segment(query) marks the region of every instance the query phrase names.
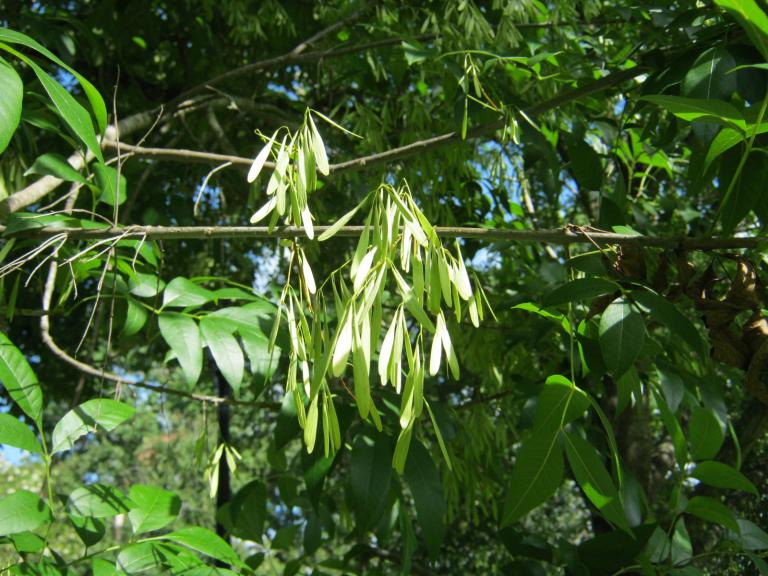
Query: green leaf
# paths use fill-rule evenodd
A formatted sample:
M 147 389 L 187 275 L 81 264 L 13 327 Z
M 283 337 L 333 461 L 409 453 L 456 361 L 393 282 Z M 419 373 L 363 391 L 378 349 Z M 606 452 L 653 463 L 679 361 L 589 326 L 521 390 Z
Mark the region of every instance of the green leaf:
M 40 175 L 50 175 L 65 181 L 87 184 L 85 177 L 72 167 L 63 156 L 53 153 L 47 153 L 38 157 L 34 162 L 31 167 L 26 170 L 25 175 L 35 174 Z
M 577 549 L 580 562 L 588 568 L 591 575 L 609 575 L 619 571 L 622 567 L 634 564 L 633 560 L 641 553 L 656 526 L 651 523 L 636 527 L 631 533 L 617 530 L 598 534 L 580 544 Z
M 621 297 L 613 301 L 603 313 L 599 327 L 599 341 L 606 367 L 613 373 L 614 377 L 619 377 L 632 366 L 640 353 L 645 340 L 645 327 L 641 316 L 629 301 Z
M 106 529 L 105 522 L 98 518 L 81 516 L 74 514 L 68 514 L 68 517 L 78 536 L 86 546 L 93 546 L 102 540 L 106 534 Z
M 103 99 L 98 91 L 89 81 L 43 46 L 28 36 L 16 31 L 6 28 L 0 28 L 0 41 L 16 44 L 20 44 L 32 49 L 43 55 L 72 74 L 78 81 L 81 85 L 88 99 L 97 121 L 100 133 L 106 129 L 107 117 L 106 107 Z
M 747 492 L 757 495 L 758 491 L 754 484 L 745 476 L 740 472 L 734 468 L 724 463 L 713 461 L 706 461 L 697 463 L 690 476 L 706 484 L 717 488 L 741 490 Z
M 10 396 L 24 413 L 40 426 L 41 422 L 43 402 L 42 391 L 35 374 L 23 354 L 11 342 L 4 333 L 0 332 L 0 381 Z
M 738 89 L 737 82 L 737 75 L 728 73 L 735 67 L 735 59 L 729 50 L 721 46 L 714 46 L 703 51 L 698 57 L 686 73 L 681 86 L 681 95 L 687 97 L 726 101 L 730 100 L 730 95 Z
M 684 518 L 681 517 L 676 520 L 670 544 L 670 560 L 673 565 L 679 565 L 684 564 L 691 560 L 693 549 L 689 534 L 685 525 Z
M 94 167 L 95 183 L 101 193 L 98 199 L 99 201 L 111 206 L 123 204 L 127 197 L 127 181 L 123 173 L 120 174 L 119 187 L 117 184 L 117 170 L 110 166 L 96 164 Z
M 23 94 L 23 84 L 18 74 L 4 59 L 0 58 L 0 154 L 6 149 L 19 123 L 21 117 Z
M 233 335 L 235 327 L 227 320 L 209 316 L 203 318 L 200 322 L 200 331 L 219 369 L 226 380 L 235 392 L 239 391 L 242 382 L 244 371 L 244 358 L 242 349 Z
M 117 567 L 129 575 L 145 572 L 151 569 L 159 567 L 164 564 L 165 556 L 162 551 L 164 547 L 156 542 L 141 542 L 141 543 L 129 545 L 121 550 L 117 558 Z
M 580 137 L 575 134 L 568 132 L 563 132 L 563 136 L 570 158 L 570 169 L 580 188 L 585 191 L 596 190 L 601 190 L 603 182 L 603 168 L 599 156 L 592 146 L 591 146 Z
M 151 274 L 134 273 L 129 276 L 129 289 L 131 294 L 140 297 L 153 297 L 165 288 L 165 282 L 156 276 Z
M 709 146 L 701 173 L 706 174 L 713 162 L 725 152 L 734 146 L 746 140 L 745 135 L 737 130 L 729 128 L 723 128 L 717 134 Z M 768 122 L 764 122 L 758 126 L 751 124 L 748 126 L 747 133 L 754 133 L 758 135 L 768 132 Z
M 757 551 L 768 550 L 768 534 L 761 528 L 752 522 L 744 519 L 738 519 L 737 521 L 740 529 L 739 533 L 741 545 L 744 550 Z
M 31 60 L 25 57 L 23 59 L 33 70 L 51 99 L 61 117 L 74 133 L 94 156 L 103 164 L 104 160 L 91 119 L 88 113 L 67 90 L 52 78 L 41 68 Z
M 74 218 L 59 214 L 55 215 L 48 215 L 24 212 L 18 212 L 10 215 L 4 232 L 4 236 L 10 236 L 17 233 L 35 229 L 44 228 L 80 227 L 80 221 Z
M 660 360 L 657 364 L 657 369 L 661 386 L 667 406 L 672 413 L 676 413 L 685 395 L 685 388 L 684 383 L 674 366 L 666 362 Z
M 126 305 L 126 316 L 121 335 L 127 337 L 134 335 L 140 331 L 148 319 L 149 313 L 146 308 L 133 298 L 127 295 L 125 299 Z
M 724 432 L 719 422 L 712 409 L 703 407 L 698 407 L 693 410 L 689 424 L 689 431 L 688 436 L 693 458 L 697 460 L 706 460 L 713 459 L 717 454 L 722 446 L 724 439 Z
M 52 437 L 52 453 L 72 449 L 76 440 L 85 435 L 100 430 L 111 431 L 134 415 L 135 410 L 132 406 L 110 399 L 96 399 L 88 401 L 69 411 L 55 426 Z
M 215 533 L 205 528 L 199 527 L 188 527 L 163 535 L 162 539 L 186 546 L 196 551 L 229 565 L 240 566 L 244 565 L 237 554 L 228 543 Z
M 174 353 L 182 368 L 188 385 L 193 386 L 198 381 L 202 368 L 202 362 L 203 358 L 200 332 L 197 325 L 193 319 L 178 313 L 161 313 L 158 322 L 161 334 Z
M 675 453 L 675 458 L 681 469 L 686 465 L 688 458 L 688 452 L 686 443 L 686 439 L 676 415 L 672 413 L 667 404 L 655 388 L 653 391 L 656 403 L 661 412 L 662 420 L 672 440 Z
M 524 441 L 517 452 L 516 462 L 511 475 L 501 523 L 502 527 L 517 521 L 532 510 L 545 502 L 553 495 L 562 482 L 564 470 L 563 456 L 560 435 L 557 430 L 547 430 L 539 433 L 535 432 Z
M 431 557 L 435 558 L 440 550 L 446 531 L 445 520 L 446 506 L 441 479 L 437 467 L 428 451 L 415 437 L 411 442 L 410 453 L 405 468 L 405 478 L 414 500 L 418 520 L 425 543 Z
M 109 517 L 128 512 L 132 505 L 131 501 L 117 488 L 103 484 L 95 483 L 86 486 L 82 486 L 74 490 L 69 496 L 67 506 L 69 512 L 79 516 L 87 516 L 99 518 Z
M 429 50 L 424 48 L 421 43 L 414 39 L 409 41 L 403 40 L 402 45 L 405 59 L 409 67 L 422 62 L 434 54 Z
M 560 286 L 545 296 L 542 302 L 542 307 L 546 308 L 577 301 L 591 300 L 600 296 L 611 294 L 620 290 L 620 286 L 614 282 L 600 278 L 583 278 L 570 281 Z
M 34 493 L 23 490 L 11 493 L 0 500 L 0 536 L 4 536 L 37 529 L 41 526 L 51 522 L 53 518 L 49 505 Z
M 388 496 L 392 473 L 392 447 L 388 437 L 383 434 L 376 434 L 372 437 L 368 437 L 361 434 L 356 437 L 352 448 L 350 468 L 350 493 L 353 505 L 353 511 L 358 529 L 363 532 L 373 527 L 382 516 Z
M 242 345 L 248 359 L 251 373 L 256 375 L 260 375 L 266 378 L 271 378 L 278 366 L 281 350 L 280 346 L 275 346 L 271 352 L 269 349 L 269 340 L 265 335 L 255 332 L 245 332 L 240 330 Z
M 136 506 L 129 511 L 129 518 L 135 535 L 163 528 L 176 518 L 181 508 L 181 500 L 176 494 L 158 487 L 138 484 L 131 487 L 129 498 Z
M 123 573 L 118 574 L 118 572 L 114 562 L 107 561 L 104 558 L 94 557 L 91 563 L 91 568 L 92 576 L 122 576 Z
M 538 400 L 533 433 L 538 434 L 543 432 L 556 433 L 564 426 L 582 415 L 589 406 L 590 402 L 586 394 L 566 378 L 560 375 L 553 375 L 548 378 Z
M 267 511 L 267 490 L 265 484 L 258 480 L 253 480 L 245 485 L 235 494 L 229 506 L 229 515 L 232 525 L 232 532 L 235 536 L 261 543 Z
M 321 242 L 327 240 L 333 236 L 352 219 L 365 201 L 365 200 L 359 204 L 342 216 L 327 229 L 318 236 L 317 240 Z
M 747 128 L 746 122 L 738 109 L 724 101 L 711 99 L 697 98 L 688 98 L 676 96 L 654 95 L 639 98 L 648 101 L 666 109 L 678 117 L 689 122 L 708 122 L 720 124 L 738 129 L 745 132 Z
M 652 319 L 665 325 L 673 335 L 680 338 L 702 357 L 708 354 L 707 348 L 701 336 L 700 332 L 688 318 L 678 310 L 674 304 L 662 296 L 652 292 L 639 290 L 632 293 L 632 298 L 648 310 Z
M 732 511 L 719 501 L 713 498 L 702 496 L 696 496 L 689 501 L 685 509 L 685 512 L 709 522 L 717 524 L 727 528 L 738 534 L 740 531 L 737 521 Z
M 32 553 L 40 553 L 46 548 L 46 540 L 33 532 L 28 531 L 8 536 L 13 543 L 14 547 L 17 552 L 21 554 Z
M 603 515 L 607 520 L 631 534 L 631 530 L 626 518 L 623 505 L 612 479 L 602 460 L 598 451 L 578 434 L 571 432 L 564 432 L 564 441 L 566 452 L 570 466 L 576 480 L 588 498 Z
M 4 413 L 0 413 L 0 444 L 3 444 L 26 450 L 32 453 L 42 453 L 42 449 L 34 433 L 28 426 L 11 415 Z
M 206 304 L 214 299 L 214 294 L 209 290 L 183 277 L 175 277 L 165 288 L 163 299 L 163 307 L 178 307 L 201 306 Z
M 553 375 L 548 378 L 538 399 L 535 419 L 532 432 L 523 442 L 517 454 L 517 460 L 511 475 L 510 485 L 502 516 L 502 527 L 513 523 L 550 498 L 562 481 L 564 467 L 560 432 L 564 426 L 582 415 L 590 403 L 586 394 L 565 377 L 560 375 Z
M 768 60 L 768 17 L 755 0 L 715 0 L 716 3 L 734 17 L 741 25 L 744 28 L 755 47 L 760 51 L 764 59 Z

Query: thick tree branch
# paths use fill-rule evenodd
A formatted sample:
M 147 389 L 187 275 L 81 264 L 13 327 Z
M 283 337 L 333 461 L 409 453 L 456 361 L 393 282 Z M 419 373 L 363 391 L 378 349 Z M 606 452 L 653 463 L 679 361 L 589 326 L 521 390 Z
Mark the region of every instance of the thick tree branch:
M 522 242 L 563 245 L 577 244 L 615 245 L 690 250 L 746 249 L 762 247 L 768 244 L 768 236 L 740 237 L 706 237 L 644 236 L 585 230 L 570 226 L 561 229 L 525 230 L 470 227 L 435 227 L 436 234 L 443 238 L 461 238 L 487 241 Z M 26 230 L 12 236 L 28 239 L 41 239 L 59 235 L 67 235 L 69 239 L 90 240 L 141 238 L 151 240 L 219 239 L 232 238 L 303 238 L 307 235 L 302 227 L 284 226 L 272 228 L 261 226 L 128 226 L 119 228 L 85 229 L 79 228 L 49 227 Z M 337 237 L 359 237 L 365 226 L 344 226 L 336 233 Z M 314 226 L 315 233 L 319 235 L 331 227 L 325 226 Z M 0 233 L 5 232 L 5 227 L 0 226 Z
M 453 131 L 441 135 L 421 140 L 390 150 L 330 165 L 330 173 L 352 172 L 403 159 L 416 154 L 438 148 L 461 140 L 460 133 Z M 148 148 L 127 145 L 121 142 L 119 147 L 134 156 L 189 162 L 200 162 L 217 163 L 230 162 L 234 166 L 251 166 L 252 158 L 184 149 Z M 629 70 L 621 71 L 583 86 L 573 89 L 546 101 L 530 106 L 522 111 L 529 116 L 536 115 L 566 104 L 585 96 L 601 91 L 644 73 L 648 69 L 641 67 L 636 67 Z M 504 119 L 499 119 L 468 130 L 467 139 L 473 139 L 493 132 L 504 127 Z M 104 140 L 104 147 L 116 148 L 116 141 Z M 274 168 L 274 163 L 268 162 L 264 165 L 269 168 Z
M 313 61 L 328 57 L 333 57 L 350 53 L 340 50 L 336 51 L 332 50 L 305 53 L 306 49 L 312 44 L 333 33 L 358 18 L 375 3 L 369 1 L 361 8 L 346 17 L 339 20 L 318 32 L 296 46 L 288 53 L 235 68 L 208 80 L 185 91 L 174 99 L 171 104 L 185 99 L 196 94 L 207 90 L 212 86 L 220 84 L 225 81 L 251 72 L 304 61 Z M 358 51 L 366 49 L 363 45 L 348 48 Z M 397 39 L 398 44 L 403 39 Z M 386 39 L 392 41 L 396 39 Z
M 461 140 L 460 133 L 453 131 L 383 152 L 347 161 L 333 165 L 336 171 L 353 171 L 401 159 L 427 150 L 431 150 Z M 603 78 L 568 91 L 549 100 L 528 107 L 523 111 L 529 115 L 535 115 L 569 103 L 579 98 L 599 92 L 628 80 L 648 71 L 647 67 L 637 66 L 636 67 L 611 74 Z M 59 186 L 63 181 L 52 176 L 45 176 L 29 186 L 0 201 L 0 220 L 5 220 L 8 215 L 36 202 Z M 285 55 L 255 63 L 247 67 L 234 70 L 190 90 L 185 95 L 221 81 L 229 74 L 242 73 L 249 70 L 266 68 L 289 62 L 291 58 L 317 59 L 329 57 L 336 57 L 366 48 L 364 44 L 335 50 L 302 54 L 289 53 Z M 155 109 L 131 116 L 121 120 L 118 126 L 120 135 L 127 136 L 149 126 L 156 117 L 159 109 Z M 500 119 L 468 130 L 467 138 L 474 138 L 496 131 L 504 126 L 504 120 Z M 81 154 L 75 154 L 67 160 L 76 170 L 80 170 L 90 157 L 83 158 Z M 110 126 L 103 137 L 106 142 L 114 141 L 117 128 Z M 401 39 L 386 39 L 376 43 L 379 47 L 387 43 L 401 42 Z M 200 161 L 220 161 L 202 157 L 210 153 L 200 152 L 196 159 Z M 156 152 L 157 158 L 165 156 Z M 179 101 L 180 97 L 173 101 L 174 105 Z M 375 42 L 366 47 L 371 48 Z M 172 153 L 167 157 L 175 157 Z

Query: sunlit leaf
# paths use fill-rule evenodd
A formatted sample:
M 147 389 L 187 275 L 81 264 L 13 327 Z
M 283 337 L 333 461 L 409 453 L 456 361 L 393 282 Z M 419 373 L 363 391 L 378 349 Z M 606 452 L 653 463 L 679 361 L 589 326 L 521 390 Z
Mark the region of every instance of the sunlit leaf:
M 48 504 L 35 494 L 24 490 L 20 490 L 11 493 L 0 499 L 0 537 L 36 529 L 52 521 L 53 517 Z
M 129 518 L 135 535 L 163 528 L 176 518 L 181 508 L 181 501 L 177 495 L 171 492 L 155 486 L 137 484 L 131 487 L 129 498 L 135 506 L 129 512 Z
M 196 383 L 202 370 L 202 343 L 197 323 L 192 319 L 182 314 L 165 312 L 158 317 L 158 324 L 163 337 L 174 353 L 182 368 L 187 384 L 191 386 Z
M 90 400 L 67 412 L 55 426 L 52 436 L 52 453 L 72 449 L 76 440 L 83 436 L 100 430 L 111 431 L 132 417 L 136 409 L 127 404 L 106 398 Z
M 21 79 L 14 69 L 4 60 L 0 57 L 0 153 L 2 153 L 8 145 L 19 123 L 22 109 L 23 89 L 23 85 Z
M 242 349 L 233 334 L 235 327 L 225 319 L 208 315 L 200 321 L 200 332 L 214 359 L 218 368 L 228 383 L 237 394 L 242 382 L 244 371 L 244 357 Z
M 35 422 L 40 423 L 42 415 L 43 401 L 42 391 L 35 374 L 24 356 L 19 350 L 7 337 L 4 333 L 0 331 L 0 381 L 10 396 L 23 412 Z

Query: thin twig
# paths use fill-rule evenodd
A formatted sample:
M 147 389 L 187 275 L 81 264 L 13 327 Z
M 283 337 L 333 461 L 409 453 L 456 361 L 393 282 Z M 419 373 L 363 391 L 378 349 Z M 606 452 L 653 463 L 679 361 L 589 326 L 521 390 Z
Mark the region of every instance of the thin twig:
M 275 402 L 243 401 L 204 394 L 194 393 L 140 381 L 94 367 L 71 356 L 61 348 L 53 338 L 50 332 L 50 308 L 58 267 L 56 262 L 52 262 L 49 266 L 49 270 L 43 294 L 42 307 L 42 314 L 40 320 L 41 336 L 44 343 L 55 356 L 76 369 L 88 375 L 109 380 L 118 384 L 150 390 L 157 393 L 173 395 L 207 403 L 218 404 L 225 403 L 235 405 L 261 408 L 276 410 L 280 408 L 280 404 Z
M 560 245 L 581 244 L 613 245 L 695 250 L 746 249 L 756 248 L 768 244 L 768 236 L 736 237 L 705 237 L 649 236 L 603 232 L 591 232 L 587 235 L 577 228 L 569 227 L 558 229 L 524 230 L 471 227 L 434 227 L 438 236 L 444 238 L 460 238 L 484 241 L 513 242 L 525 242 Z M 149 240 L 168 240 L 246 238 L 306 238 L 306 232 L 302 227 L 284 226 L 272 228 L 261 226 L 126 226 L 128 227 L 92 229 L 50 227 L 20 231 L 12 236 L 27 239 L 37 239 L 65 235 L 70 239 L 87 240 L 108 240 L 145 237 Z M 362 233 L 364 226 L 344 226 L 335 235 L 339 237 L 356 238 Z M 331 227 L 326 225 L 313 227 L 318 236 Z M 0 226 L 0 235 L 5 231 L 5 227 Z

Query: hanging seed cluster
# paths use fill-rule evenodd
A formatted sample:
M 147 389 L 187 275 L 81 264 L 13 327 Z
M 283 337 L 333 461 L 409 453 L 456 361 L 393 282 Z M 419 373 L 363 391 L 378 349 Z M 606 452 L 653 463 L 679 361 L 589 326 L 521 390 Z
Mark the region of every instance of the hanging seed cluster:
M 333 398 L 342 391 L 353 395 L 360 417 L 382 430 L 381 416 L 372 393 L 372 383 L 392 387 L 400 397 L 400 432 L 393 459 L 394 468 L 403 471 L 414 426 L 427 407 L 446 461 L 450 464 L 440 432 L 424 397 L 425 375 L 435 376 L 447 365 L 446 375 L 459 379 L 459 364 L 445 319 L 451 314 L 460 322 L 466 315 L 475 327 L 482 321 L 487 303 L 477 278 L 470 278 L 457 241 L 453 252 L 445 248 L 431 225 L 414 201 L 407 183 L 398 188 L 384 183 L 317 238 L 320 242 L 332 237 L 362 209 L 369 209 L 353 256 L 318 287 L 304 250 L 294 241 L 287 276 L 270 341 L 273 347 L 284 314 L 291 342 L 285 392 L 293 395 L 308 452 L 314 451 L 321 419 L 324 453 L 329 456 L 341 447 L 341 435 Z M 275 158 L 275 169 L 267 185 L 268 202 L 250 219 L 254 223 L 272 214 L 272 227 L 282 215 L 288 223 L 303 227 L 310 239 L 314 237 L 311 217 L 307 204 L 307 193 L 316 187 L 316 170 L 328 174 L 327 154 L 310 112 L 296 135 L 285 134 L 278 145 L 279 130 L 270 138 L 253 163 L 248 180 L 256 179 L 271 153 Z M 394 312 L 385 314 L 382 302 L 396 301 Z M 347 377 L 352 374 L 352 387 L 347 386 Z

